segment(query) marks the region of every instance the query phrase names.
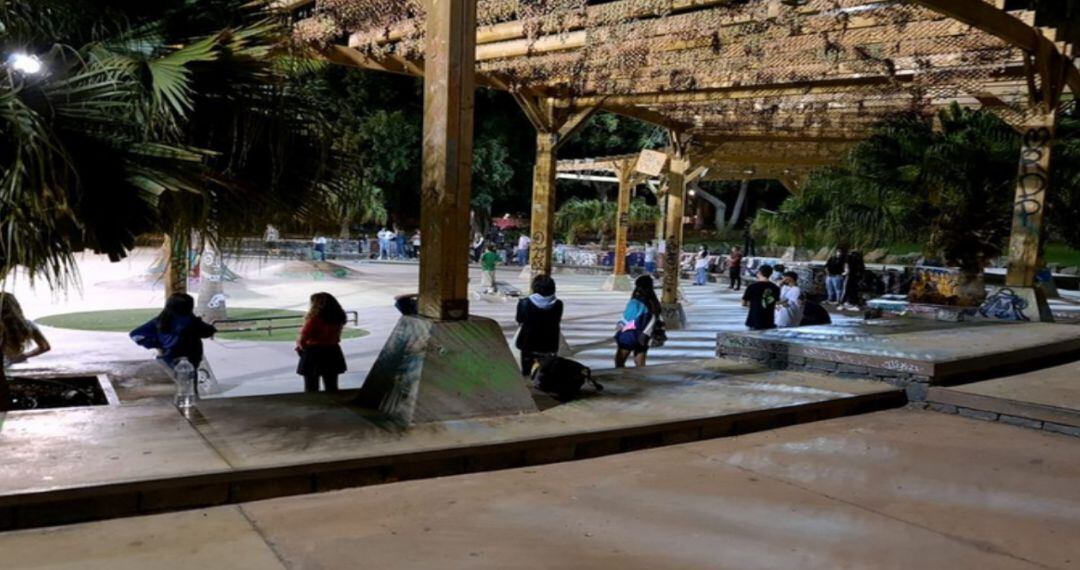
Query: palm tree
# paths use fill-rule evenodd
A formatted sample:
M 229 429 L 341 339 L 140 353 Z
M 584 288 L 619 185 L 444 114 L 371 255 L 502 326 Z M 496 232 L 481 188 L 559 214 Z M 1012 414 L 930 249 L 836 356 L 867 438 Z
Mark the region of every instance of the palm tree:
M 36 0 L 32 2 L 0 2 L 0 45 L 22 46 L 41 62 L 41 72 L 8 66 L 0 72 L 0 284 L 17 267 L 55 287 L 69 285 L 75 277 L 74 252 L 90 248 L 118 261 L 134 246 L 135 236 L 152 231 L 165 232 L 178 255 L 170 265 L 173 286 L 186 288 L 186 244 L 194 229 L 213 243 L 284 217 L 295 220 L 314 215 L 326 195 L 343 192 L 358 173 L 335 143 L 334 123 L 298 77 L 309 69 L 285 51 L 286 23 L 249 10 L 247 0 L 172 0 L 134 5 L 121 0 Z
M 573 198 L 564 204 L 556 213 L 556 228 L 565 233 L 568 243 L 574 243 L 580 235 L 593 233 L 603 248 L 606 244 L 606 239 L 614 233 L 617 213 L 617 203 Z M 632 228 L 649 227 L 660 218 L 659 208 L 649 205 L 642 199 L 635 199 L 630 202 L 629 221 Z

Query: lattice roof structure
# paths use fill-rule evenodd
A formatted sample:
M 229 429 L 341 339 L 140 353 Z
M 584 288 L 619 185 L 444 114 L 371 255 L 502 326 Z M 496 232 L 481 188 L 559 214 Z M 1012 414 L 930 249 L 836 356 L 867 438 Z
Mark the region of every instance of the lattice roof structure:
M 1054 50 L 1053 61 L 1068 65 L 1062 80 L 1080 93 L 1080 74 L 1073 63 L 1074 47 L 1054 40 L 1054 31 L 1034 29 L 1035 14 L 1029 11 L 1004 12 L 997 1 L 747 0 L 480 0 L 478 4 L 477 65 L 479 85 L 556 99 L 558 105 L 577 108 L 591 105 L 691 134 L 699 144 L 774 141 L 843 142 L 859 138 L 884 117 L 903 110 L 929 114 L 954 101 L 966 106 L 990 106 L 1016 125 L 1022 122 L 1031 96 L 1028 81 L 1032 49 Z M 335 59 L 368 68 L 418 75 L 423 71 L 424 9 L 421 0 L 298 0 L 293 7 L 305 6 L 307 17 L 297 23 L 297 36 L 329 49 Z

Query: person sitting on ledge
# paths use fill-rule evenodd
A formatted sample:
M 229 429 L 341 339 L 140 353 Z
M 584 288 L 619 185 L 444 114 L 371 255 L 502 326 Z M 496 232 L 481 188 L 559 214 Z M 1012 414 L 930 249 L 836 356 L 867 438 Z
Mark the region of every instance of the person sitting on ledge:
M 24 317 L 21 307 L 13 294 L 0 292 L 0 344 L 3 367 L 6 369 L 15 364 L 23 363 L 30 359 L 50 351 L 51 346 L 41 331 L 35 324 Z M 34 343 L 34 348 L 28 351 L 26 349 L 30 343 Z
M 515 345 L 520 351 L 522 374 L 527 376 L 531 374 L 533 366 L 541 355 L 558 353 L 561 336 L 561 321 L 564 309 L 562 301 L 556 298 L 556 282 L 548 275 L 538 275 L 532 280 L 532 295 L 518 302 L 516 320 L 520 327 Z
M 189 295 L 184 293 L 175 293 L 168 298 L 164 310 L 155 318 L 134 330 L 128 335 L 137 344 L 145 348 L 158 350 L 159 354 L 157 359 L 169 368 L 173 368 L 179 359 L 184 357 L 197 369 L 202 361 L 204 353 L 202 339 L 211 337 L 217 332 L 216 328 L 194 315 L 195 300 Z

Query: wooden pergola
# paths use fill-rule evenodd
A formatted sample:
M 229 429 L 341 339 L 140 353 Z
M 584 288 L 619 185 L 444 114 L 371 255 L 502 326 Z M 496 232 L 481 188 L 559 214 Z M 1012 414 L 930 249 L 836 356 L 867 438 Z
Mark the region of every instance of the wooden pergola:
M 1051 150 L 1059 105 L 1066 90 L 1080 94 L 1080 73 L 1073 61 L 1073 47 L 1058 40 L 1055 30 L 1036 27 L 1032 11 L 1007 11 L 1000 0 L 282 0 L 297 16 L 296 35 L 338 63 L 425 78 L 424 179 L 422 194 L 422 229 L 430 248 L 421 263 L 420 314 L 438 322 L 468 319 L 466 253 L 472 133 L 472 93 L 475 85 L 511 92 L 538 133 L 533 194 L 531 271 L 551 272 L 557 149 L 594 114 L 602 110 L 655 123 L 669 130 L 669 159 L 667 204 L 668 263 L 677 263 L 687 182 L 707 157 L 757 143 L 819 145 L 856 142 L 884 117 L 901 110 L 930 113 L 952 103 L 991 108 L 1024 134 L 1022 171 L 1016 197 L 1008 285 L 1031 288 L 1037 269 Z M 677 272 L 666 272 L 663 297 L 672 329 L 681 322 Z

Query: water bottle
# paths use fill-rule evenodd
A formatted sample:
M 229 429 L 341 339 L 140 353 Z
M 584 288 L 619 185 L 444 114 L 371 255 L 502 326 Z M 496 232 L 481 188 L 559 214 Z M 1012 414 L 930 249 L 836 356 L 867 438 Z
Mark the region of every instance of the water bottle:
M 174 379 L 177 385 L 177 391 L 174 404 L 181 410 L 187 410 L 195 406 L 197 400 L 196 387 L 196 372 L 194 367 L 186 357 L 182 357 L 177 360 L 174 369 Z

